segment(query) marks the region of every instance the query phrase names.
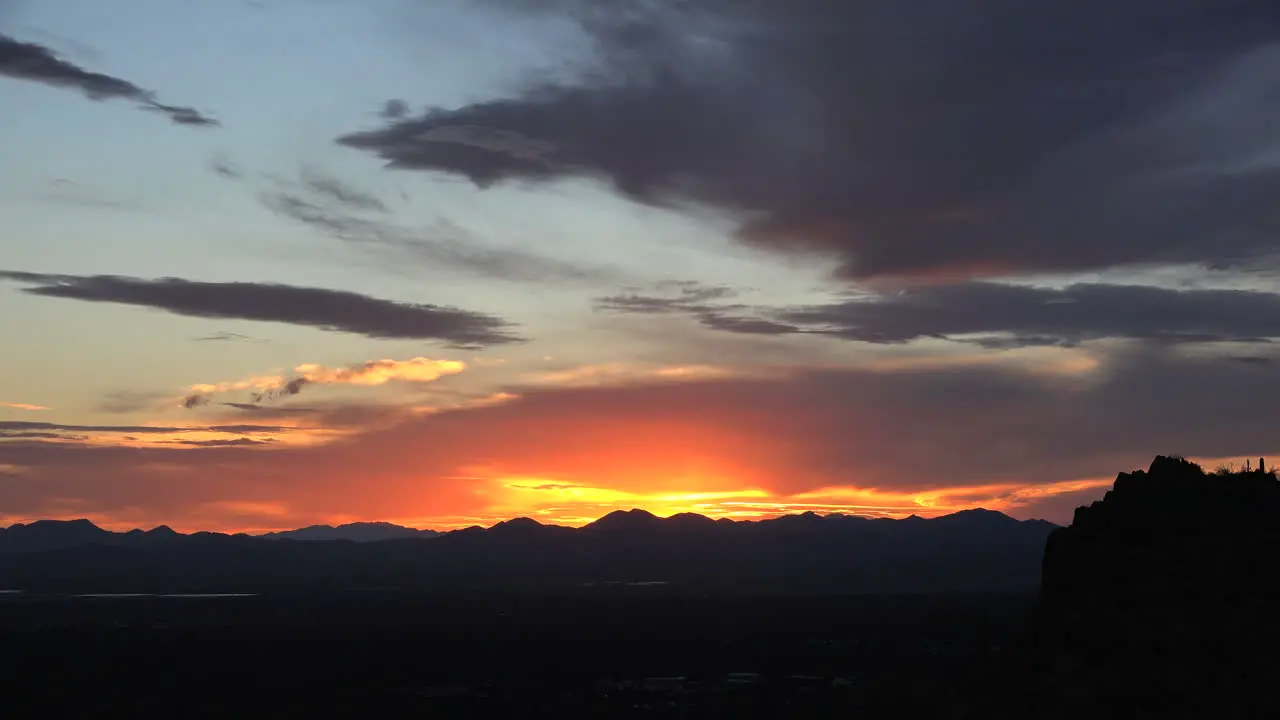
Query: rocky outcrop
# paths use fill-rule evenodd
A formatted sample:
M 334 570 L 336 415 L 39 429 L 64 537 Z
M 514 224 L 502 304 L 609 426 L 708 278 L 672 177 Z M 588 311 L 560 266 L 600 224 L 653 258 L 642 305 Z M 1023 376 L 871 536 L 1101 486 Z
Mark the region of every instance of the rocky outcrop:
M 1157 457 L 1147 470 L 1120 474 L 1104 499 L 1077 510 L 1071 526 L 1053 531 L 1046 544 L 1040 602 L 1025 641 L 1014 653 L 1006 682 L 1018 686 L 1007 714 L 1023 717 L 1076 717 L 1096 713 L 1132 717 L 1280 717 L 1280 704 L 1272 688 L 1280 673 L 1280 605 L 1280 483 L 1261 459 L 1255 469 L 1210 473 L 1179 457 Z

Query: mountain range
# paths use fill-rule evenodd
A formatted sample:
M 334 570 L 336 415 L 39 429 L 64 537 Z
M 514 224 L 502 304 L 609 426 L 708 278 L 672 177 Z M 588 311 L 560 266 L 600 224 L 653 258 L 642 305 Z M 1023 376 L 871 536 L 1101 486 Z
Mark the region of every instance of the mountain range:
M 259 536 L 207 533 L 180 534 L 165 526 L 119 533 L 104 530 L 85 520 L 36 522 L 0 530 L 0 588 L 34 591 L 105 592 L 250 592 L 388 587 L 441 591 L 507 590 L 556 592 L 639 586 L 705 592 L 941 592 L 977 590 L 1033 590 L 1039 583 L 1042 551 L 1055 525 L 1041 520 L 1019 521 L 994 511 L 972 510 L 930 519 L 913 516 L 901 520 L 807 513 L 759 521 L 715 520 L 689 512 L 662 519 L 643 510 L 616 511 L 581 528 L 545 525 L 526 517 L 439 534 L 379 522 L 313 527 Z

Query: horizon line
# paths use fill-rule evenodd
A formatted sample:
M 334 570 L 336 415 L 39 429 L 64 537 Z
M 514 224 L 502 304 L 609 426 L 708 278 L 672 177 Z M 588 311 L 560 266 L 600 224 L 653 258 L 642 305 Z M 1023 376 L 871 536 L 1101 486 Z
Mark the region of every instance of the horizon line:
M 529 520 L 541 526 L 580 530 L 611 516 L 632 514 L 638 512 L 663 521 L 680 516 L 695 516 L 709 520 L 714 523 L 759 523 L 809 515 L 821 518 L 836 517 L 869 520 L 885 520 L 897 522 L 914 519 L 932 520 L 967 513 L 981 512 L 999 515 L 1018 522 L 1043 522 L 1058 525 L 1043 518 L 1017 519 L 1001 511 L 979 507 L 962 509 L 935 515 L 919 515 L 914 513 L 899 517 L 841 512 L 818 513 L 812 510 L 752 518 L 712 517 L 689 511 L 677 512 L 663 516 L 640 507 L 614 510 L 579 525 L 542 522 L 535 517 L 517 516 L 497 521 L 488 526 L 477 523 L 442 529 L 406 525 L 386 520 L 358 520 L 334 524 L 318 523 L 281 529 L 225 530 L 204 530 L 180 531 L 163 522 L 146 529 L 137 527 L 121 530 L 113 530 L 103 526 L 86 517 L 44 518 L 16 522 L 0 528 L 1 532 L 17 527 L 28 527 L 37 523 L 72 523 L 85 522 L 102 531 L 117 534 L 136 532 L 149 533 L 163 528 L 180 535 L 212 534 L 230 536 L 263 537 L 315 528 L 337 529 L 354 525 L 388 525 L 407 530 L 435 533 L 441 535 L 475 529 L 490 530 L 500 525 L 519 520 Z

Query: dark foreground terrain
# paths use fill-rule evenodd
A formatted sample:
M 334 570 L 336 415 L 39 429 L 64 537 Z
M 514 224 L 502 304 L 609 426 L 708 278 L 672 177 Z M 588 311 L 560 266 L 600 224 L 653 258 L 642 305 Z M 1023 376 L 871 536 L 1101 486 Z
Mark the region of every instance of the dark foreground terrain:
M 0 600 L 1 647 L 6 660 L 0 684 L 6 716 L 302 717 L 412 713 L 422 717 L 521 716 L 680 717 L 927 717 L 968 702 L 1002 648 L 1017 633 L 1032 598 L 1022 595 L 694 597 L 654 588 L 630 588 L 562 596 L 432 596 L 396 592 L 214 598 L 7 596 Z

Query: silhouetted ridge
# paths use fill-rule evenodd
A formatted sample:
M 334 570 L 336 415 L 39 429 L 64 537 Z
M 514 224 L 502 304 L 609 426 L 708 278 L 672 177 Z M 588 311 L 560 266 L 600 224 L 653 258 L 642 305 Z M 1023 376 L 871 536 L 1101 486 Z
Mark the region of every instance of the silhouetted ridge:
M 587 525 L 586 529 L 599 530 L 627 530 L 657 527 L 663 521 L 655 515 L 642 509 L 614 511 Z
M 488 532 L 502 534 L 521 534 L 526 535 L 538 532 L 546 527 L 541 523 L 531 518 L 525 517 L 520 517 L 497 523 L 487 530 Z
M 16 524 L 10 527 L 0 535 L 0 553 L 9 548 L 18 548 L 34 551 L 45 551 L 89 545 L 106 541 L 115 534 L 99 528 L 86 518 L 68 521 L 42 520 L 27 524 Z
M 303 541 L 328 541 L 343 540 L 355 542 L 375 542 L 387 540 L 429 537 L 439 534 L 434 531 L 409 528 L 385 522 L 357 522 L 336 526 L 316 525 L 289 531 L 267 533 L 261 537 L 269 539 L 283 539 Z
M 716 526 L 716 521 L 703 515 L 689 512 L 675 514 L 665 519 L 665 523 L 670 526 L 693 529 L 698 528 L 708 528 Z
M 1147 470 L 1120 474 L 1103 499 L 1077 510 L 1071 526 L 1054 530 L 1046 543 L 1039 607 L 1026 639 L 1010 658 L 1010 676 L 1000 680 L 1001 687 L 1024 687 L 1023 693 L 1003 696 L 1017 707 L 1002 708 L 1009 717 L 1085 717 L 1095 715 L 1134 717 L 1280 717 L 1272 682 L 1280 673 L 1275 648 L 1280 641 L 1276 601 L 1280 599 L 1280 483 L 1261 460 L 1255 469 L 1209 473 L 1182 458 L 1159 456 Z
M 639 509 L 611 513 L 580 529 L 542 524 L 530 518 L 515 518 L 487 529 L 477 526 L 438 535 L 378 523 L 312 527 L 268 536 L 100 532 L 91 543 L 62 543 L 56 558 L 43 552 L 53 548 L 0 537 L 0 586 L 29 590 L 100 592 L 257 592 L 382 587 L 414 588 L 435 591 L 512 590 L 546 592 L 579 592 L 574 588 L 662 588 L 666 591 L 705 593 L 760 593 L 1033 591 L 1039 582 L 1041 554 L 1051 525 L 1017 521 L 997 513 L 912 521 L 804 514 L 757 521 L 714 520 L 688 512 L 663 519 Z
M 1110 595 L 1124 592 L 1163 593 L 1179 590 L 1203 595 L 1259 592 L 1266 578 L 1275 576 L 1276 564 L 1264 558 L 1280 544 L 1280 484 L 1274 474 L 1257 470 L 1208 474 L 1197 465 L 1181 458 L 1158 456 L 1146 472 L 1121 473 L 1103 499 L 1077 509 L 1071 526 L 1054 531 L 1047 544 L 1043 572 L 1043 591 L 1049 600 L 1068 595 L 1106 590 Z

